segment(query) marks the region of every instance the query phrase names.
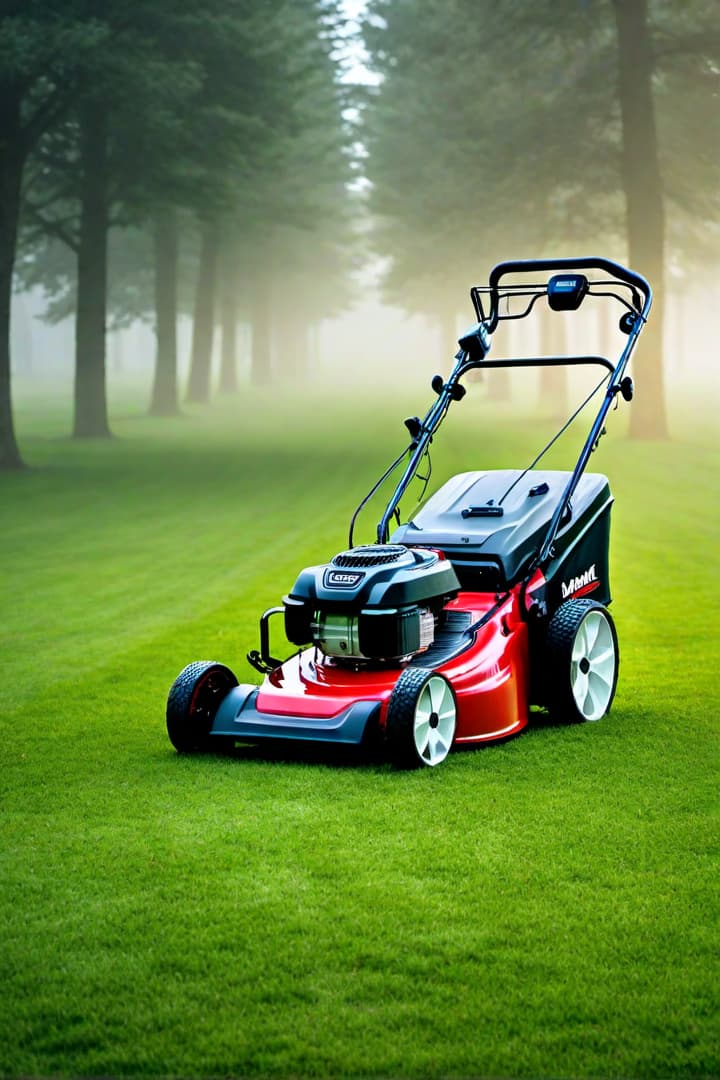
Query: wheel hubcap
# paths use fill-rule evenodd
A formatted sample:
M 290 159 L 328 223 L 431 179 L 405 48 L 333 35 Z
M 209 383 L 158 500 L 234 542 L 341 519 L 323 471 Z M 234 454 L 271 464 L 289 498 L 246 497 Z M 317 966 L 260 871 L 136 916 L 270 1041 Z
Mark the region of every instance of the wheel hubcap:
M 586 720 L 597 720 L 604 716 L 608 708 L 613 694 L 617 657 L 610 624 L 601 611 L 591 611 L 581 623 L 573 644 L 571 664 L 571 682 L 573 695 L 579 711 Z
M 446 680 L 438 676 L 432 676 L 422 689 L 417 702 L 414 721 L 414 739 L 418 754 L 424 763 L 431 766 L 441 763 L 449 752 L 454 737 L 456 722 L 456 708 L 453 694 Z

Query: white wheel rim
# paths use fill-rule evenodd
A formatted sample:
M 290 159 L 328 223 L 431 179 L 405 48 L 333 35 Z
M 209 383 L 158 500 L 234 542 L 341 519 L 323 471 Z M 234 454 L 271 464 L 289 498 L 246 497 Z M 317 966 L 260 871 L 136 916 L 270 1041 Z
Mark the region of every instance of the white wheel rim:
M 577 708 L 585 720 L 594 721 L 605 715 L 610 704 L 614 688 L 617 659 L 615 645 L 609 621 L 601 611 L 591 611 L 581 623 L 573 643 L 571 662 L 571 686 Z
M 438 765 L 447 757 L 454 737 L 456 722 L 456 707 L 454 698 L 448 682 L 439 676 L 432 676 L 423 687 L 418 698 L 415 710 L 413 732 L 416 750 L 423 763 L 429 766 Z

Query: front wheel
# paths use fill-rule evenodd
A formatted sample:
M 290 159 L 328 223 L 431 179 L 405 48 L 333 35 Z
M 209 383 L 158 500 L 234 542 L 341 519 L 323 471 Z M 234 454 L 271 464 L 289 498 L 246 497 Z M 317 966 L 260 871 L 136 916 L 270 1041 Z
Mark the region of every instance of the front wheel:
M 433 767 L 442 763 L 449 753 L 455 734 L 457 715 L 456 699 L 450 683 L 443 675 L 428 669 L 408 668 L 399 678 L 391 694 L 388 705 L 386 735 L 391 759 L 397 767 L 409 769 L 425 766 Z
M 172 744 L 178 752 L 185 753 L 206 749 L 210 741 L 209 735 L 220 703 L 238 683 L 234 673 L 225 666 L 213 661 L 200 661 L 189 664 L 178 676 L 169 691 L 166 714 L 167 730 Z
M 557 609 L 548 626 L 546 642 L 546 677 L 548 710 L 554 719 L 567 723 L 597 721 L 608 713 L 615 693 L 619 666 L 619 653 L 617 636 L 612 618 L 604 606 L 592 600 L 578 599 L 565 602 Z

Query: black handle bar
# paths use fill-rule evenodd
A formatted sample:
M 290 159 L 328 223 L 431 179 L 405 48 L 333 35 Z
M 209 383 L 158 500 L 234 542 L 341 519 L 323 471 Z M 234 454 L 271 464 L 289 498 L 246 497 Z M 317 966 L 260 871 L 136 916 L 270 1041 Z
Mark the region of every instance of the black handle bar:
M 601 257 L 587 257 L 532 260 L 516 260 L 499 263 L 492 270 L 489 277 L 491 300 L 491 310 L 487 328 L 491 334 L 497 327 L 499 316 L 499 285 L 501 278 L 509 274 L 551 270 L 564 271 L 587 269 L 603 270 L 643 293 L 643 305 L 641 315 L 645 321 L 652 302 L 652 290 L 647 280 L 641 275 L 612 260 Z
M 594 356 L 572 357 L 548 357 L 486 361 L 487 347 L 481 349 L 482 356 L 472 357 L 462 345 L 456 356 L 456 364 L 447 381 L 435 389 L 439 396 L 428 411 L 411 446 L 410 460 L 387 506 L 377 529 L 378 544 L 387 543 L 390 521 L 452 401 L 461 399 L 456 394 L 460 377 L 471 368 L 596 363 L 608 368 L 611 372 L 604 399 L 569 481 L 555 510 L 542 545 L 527 574 L 528 579 L 534 569 L 545 564 L 552 556 L 553 543 L 568 505 L 592 452 L 603 433 L 604 420 L 618 393 L 624 394 L 622 376 L 639 335 L 646 321 L 652 302 L 652 290 L 645 277 L 611 260 L 599 257 L 509 261 L 497 264 L 490 273 L 491 312 L 486 320 L 477 312 L 486 332 L 493 333 L 499 321 L 499 281 L 507 274 L 553 270 L 564 271 L 587 269 L 603 270 L 633 289 L 633 302 L 638 315 L 626 329 L 627 341 L 620 357 L 615 366 L 605 358 Z M 643 294 L 644 302 L 640 311 L 637 289 Z M 543 295 L 543 286 L 532 287 L 538 296 Z M 470 341 L 478 328 L 466 336 Z

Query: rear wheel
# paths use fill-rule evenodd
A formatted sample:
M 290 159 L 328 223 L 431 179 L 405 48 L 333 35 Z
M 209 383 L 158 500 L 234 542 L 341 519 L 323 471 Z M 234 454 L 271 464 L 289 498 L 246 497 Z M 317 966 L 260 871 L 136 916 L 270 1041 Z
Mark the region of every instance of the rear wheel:
M 230 669 L 213 661 L 199 661 L 190 664 L 178 675 L 170 690 L 167 703 L 166 717 L 168 734 L 171 742 L 177 751 L 183 753 L 206 749 L 210 741 L 210 731 L 220 703 L 239 682 Z
M 558 608 L 549 623 L 546 641 L 546 667 L 544 675 L 546 681 L 548 710 L 554 719 L 567 723 L 597 721 L 608 713 L 615 693 L 619 664 L 619 653 L 617 637 L 612 617 L 604 606 L 592 600 L 578 599 L 567 601 Z
M 442 763 L 449 753 L 455 734 L 457 714 L 455 695 L 449 682 L 443 675 L 428 669 L 409 668 L 401 675 L 392 692 L 388 705 L 386 736 L 391 759 L 399 768 L 433 767 Z

